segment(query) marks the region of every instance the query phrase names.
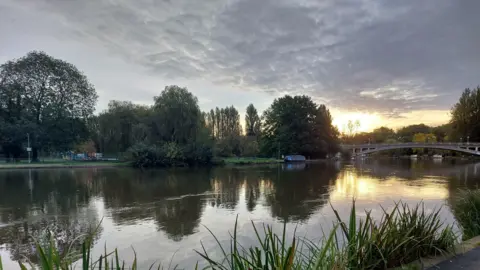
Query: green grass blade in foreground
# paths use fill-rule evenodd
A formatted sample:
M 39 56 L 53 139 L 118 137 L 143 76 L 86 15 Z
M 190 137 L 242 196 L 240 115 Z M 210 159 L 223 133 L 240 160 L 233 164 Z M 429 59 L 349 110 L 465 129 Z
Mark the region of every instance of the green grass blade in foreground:
M 230 254 L 223 248 L 218 238 L 207 228 L 214 238 L 223 256 L 219 261 L 209 255 L 201 242 L 202 252 L 195 251 L 210 265 L 203 269 L 245 270 L 250 269 L 282 269 L 286 270 L 307 269 L 380 269 L 400 267 L 416 260 L 423 256 L 430 256 L 451 250 L 457 240 L 451 226 L 445 226 L 440 219 L 440 209 L 428 214 L 421 203 L 413 208 L 398 201 L 392 211 L 387 212 L 384 208 L 382 218 L 378 221 L 374 220 L 370 211 L 366 211 L 365 217 L 357 219 L 355 201 L 353 201 L 348 223 L 343 222 L 338 212 L 334 210 L 337 221 L 330 233 L 324 236 L 320 243 L 314 243 L 310 240 L 296 237 L 295 232 L 290 243 L 286 233 L 287 227 L 284 223 L 282 234 L 276 234 L 271 226 L 263 225 L 263 232 L 259 231 L 255 224 L 251 222 L 256 238 L 256 242 L 252 247 L 244 248 L 238 240 L 238 217 L 236 220 L 234 230 L 230 240 Z M 93 261 L 91 251 L 93 236 L 86 238 L 82 245 L 81 258 L 83 270 L 97 269 L 125 269 L 125 263 L 120 257 L 116 248 L 113 252 L 108 253 L 105 245 L 104 252 L 97 261 Z M 71 258 L 78 258 L 67 254 L 60 254 L 56 248 L 52 236 L 49 235 L 48 246 L 43 246 L 36 242 L 37 253 L 41 269 L 45 270 L 58 269 L 73 269 Z M 134 256 L 133 264 L 128 269 L 137 269 L 137 254 L 133 250 Z M 19 263 L 21 269 L 27 269 L 23 264 Z
M 474 237 L 480 235 L 480 189 L 471 190 L 463 189 L 458 191 L 452 199 L 451 206 L 453 213 L 461 228 L 462 229 L 463 239 L 466 240 Z

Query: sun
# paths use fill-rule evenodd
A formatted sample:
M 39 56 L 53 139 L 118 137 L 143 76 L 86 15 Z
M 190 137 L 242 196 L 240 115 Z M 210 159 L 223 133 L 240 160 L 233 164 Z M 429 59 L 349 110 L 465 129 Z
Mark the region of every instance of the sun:
M 347 125 L 349 121 L 356 122 L 357 120 L 360 124 L 356 132 L 366 132 L 371 131 L 376 127 L 380 126 L 381 122 L 381 117 L 374 113 L 352 112 L 337 112 L 332 112 L 333 118 L 333 124 L 337 127 L 340 132 L 347 132 Z

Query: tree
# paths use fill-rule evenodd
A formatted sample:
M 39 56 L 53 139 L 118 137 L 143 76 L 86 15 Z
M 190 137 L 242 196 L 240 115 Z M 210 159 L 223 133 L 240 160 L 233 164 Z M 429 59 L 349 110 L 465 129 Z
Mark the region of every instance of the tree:
M 428 126 L 424 124 L 415 124 L 417 125 L 413 125 L 407 126 L 402 128 L 397 131 L 398 140 L 402 142 L 412 142 L 413 140 L 413 136 L 418 133 L 430 133 L 432 129 Z
M 480 141 L 480 86 L 475 89 L 471 90 L 470 88 L 465 89 L 458 101 L 453 107 L 451 111 L 451 118 L 450 122 L 452 126 L 452 133 L 449 139 L 458 141 L 462 137 L 464 141 L 468 136 L 471 141 Z
M 449 123 L 435 127 L 432 128 L 432 132 L 436 137 L 438 141 L 443 142 L 448 141 L 448 137 L 451 135 L 452 131 L 452 125 Z
M 432 133 L 415 133 L 413 137 L 413 142 L 424 143 L 432 143 L 437 141 L 437 140 L 436 136 Z
M 281 154 L 301 154 L 306 156 L 315 158 L 320 157 L 325 157 L 326 154 L 337 150 L 337 139 L 338 131 L 333 127 L 330 113 L 324 105 L 319 106 L 312 101 L 310 97 L 306 96 L 297 96 L 293 97 L 288 95 L 281 98 L 275 99 L 272 105 L 264 112 L 264 116 L 262 142 L 262 151 L 265 155 L 274 156 Z
M 152 111 L 151 107 L 133 104 L 132 102 L 122 101 L 116 101 L 114 100 L 109 102 L 108 109 L 99 114 L 96 119 L 92 119 L 88 122 L 96 127 L 91 127 L 91 133 L 98 150 L 103 153 L 115 153 L 124 152 L 135 143 L 147 142 L 150 137 L 150 123 Z
M 1 121 L 8 123 L 12 127 L 20 130 L 28 128 L 33 150 L 33 160 L 37 159 L 38 151 L 42 149 L 57 150 L 66 150 L 76 143 L 89 138 L 85 123 L 85 119 L 92 115 L 97 98 L 95 89 L 89 82 L 84 74 L 73 65 L 62 60 L 54 58 L 43 52 L 34 51 L 21 58 L 6 63 L 0 66 L 0 94 L 1 98 L 0 107 Z M 5 142 L 5 138 L 17 145 L 19 141 L 25 141 L 26 134 L 10 134 L 5 137 L 5 133 L 1 142 L 9 147 L 9 143 Z
M 350 120 L 348 121 L 347 126 L 348 132 L 347 136 L 351 137 L 355 136 L 354 135 L 358 130 L 360 126 L 360 122 L 358 119 L 354 121 Z
M 166 86 L 160 95 L 155 97 L 154 98 L 155 103 L 153 107 L 154 121 L 154 135 L 158 141 L 172 141 L 181 144 L 190 143 L 188 142 L 196 141 L 196 137 L 203 121 L 201 112 L 198 105 L 198 99 L 185 88 L 174 85 L 170 86 Z
M 232 106 L 229 107 L 212 109 L 209 113 L 206 113 L 204 118 L 208 129 L 211 135 L 211 137 L 215 139 L 215 151 L 217 155 L 222 156 L 240 155 L 241 150 L 240 141 L 241 133 L 240 116 L 236 108 Z
M 395 134 L 394 130 L 386 127 L 381 127 L 374 129 L 372 133 L 373 140 L 372 143 L 384 143 L 388 140 L 391 139 L 395 139 Z
M 259 136 L 260 134 L 260 127 L 261 123 L 260 122 L 260 118 L 256 109 L 253 104 L 249 104 L 246 110 L 245 121 L 245 132 L 246 136 Z
M 415 135 L 414 133 L 413 140 L 411 141 L 418 143 L 432 143 L 438 141 L 433 133 L 416 133 Z M 424 154 L 428 154 L 428 149 L 425 148 L 424 150 Z M 414 149 L 413 148 L 414 152 L 418 153 L 420 152 L 419 149 Z

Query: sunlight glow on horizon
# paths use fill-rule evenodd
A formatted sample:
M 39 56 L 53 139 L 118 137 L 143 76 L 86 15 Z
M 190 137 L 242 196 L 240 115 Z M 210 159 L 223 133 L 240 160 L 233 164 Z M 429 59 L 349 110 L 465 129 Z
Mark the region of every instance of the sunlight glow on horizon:
M 350 119 L 353 123 L 358 120 L 360 122 L 360 126 L 356 132 L 368 132 L 372 131 L 376 128 L 383 126 L 396 130 L 405 126 L 417 124 L 425 124 L 431 126 L 436 126 L 448 123 L 450 119 L 450 110 L 418 110 L 400 114 L 400 117 L 394 118 L 387 118 L 378 113 L 363 112 L 355 111 L 357 112 L 352 112 L 336 110 L 332 110 L 333 125 L 337 127 L 340 132 L 348 132 L 347 124 Z
M 360 124 L 359 128 L 355 132 L 366 132 L 371 131 L 377 127 L 381 126 L 381 117 L 377 114 L 368 113 L 360 112 L 347 112 L 345 113 L 339 112 L 337 113 L 333 113 L 333 124 L 337 127 L 340 132 L 347 132 L 347 125 L 350 120 L 354 122 L 358 120 Z

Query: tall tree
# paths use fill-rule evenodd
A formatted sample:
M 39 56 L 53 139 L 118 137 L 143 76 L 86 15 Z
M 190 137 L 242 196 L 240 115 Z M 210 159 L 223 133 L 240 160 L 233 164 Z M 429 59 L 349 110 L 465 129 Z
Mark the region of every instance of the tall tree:
M 28 125 L 33 152 L 33 160 L 37 159 L 38 150 L 43 149 L 66 150 L 75 143 L 85 139 L 88 137 L 85 121 L 93 112 L 97 97 L 94 87 L 90 84 L 85 75 L 73 65 L 62 60 L 54 58 L 43 52 L 32 51 L 22 58 L 7 62 L 0 67 L 0 96 L 7 96 L 6 102 L 0 106 L 9 111 L 3 114 L 3 119 L 11 125 L 20 127 Z M 22 141 L 24 137 L 27 134 L 22 134 Z
M 96 125 L 91 133 L 98 150 L 103 153 L 115 153 L 124 152 L 135 143 L 146 142 L 150 136 L 150 130 L 151 108 L 146 106 L 136 105 L 130 102 L 124 101 L 109 101 L 107 110 L 99 114 L 94 121 L 89 122 Z
M 373 140 L 372 143 L 384 143 L 388 140 L 391 139 L 395 139 L 396 135 L 394 130 L 386 127 L 380 127 L 373 130 L 372 135 L 373 138 L 370 138 Z
M 169 141 L 182 144 L 188 142 L 195 141 L 199 129 L 202 128 L 202 114 L 199 108 L 197 98 L 185 88 L 174 85 L 170 86 L 166 86 L 160 95 L 154 98 L 155 103 L 153 108 L 154 112 L 155 134 L 160 141 Z
M 465 89 L 458 101 L 453 107 L 451 111 L 451 115 L 452 133 L 451 140 L 460 140 L 461 137 L 465 141 L 469 137 L 470 141 L 480 141 L 480 86 L 476 88 L 471 90 L 470 88 Z
M 337 146 L 337 137 L 338 131 L 333 127 L 331 116 L 327 108 L 324 105 L 318 106 L 307 96 L 287 96 L 274 100 L 273 104 L 264 112 L 262 147 L 263 152 L 267 155 L 274 156 L 281 154 L 301 154 L 312 157 L 324 157 L 327 153 L 334 152 Z
M 260 118 L 256 109 L 253 104 L 251 104 L 246 108 L 245 123 L 245 132 L 246 136 L 259 136 L 260 134 L 260 127 L 261 123 L 260 122 Z

